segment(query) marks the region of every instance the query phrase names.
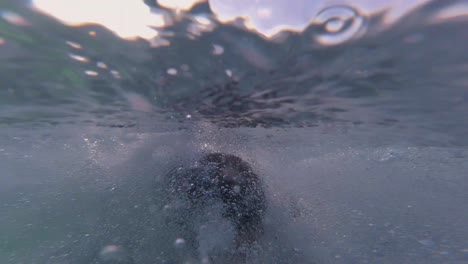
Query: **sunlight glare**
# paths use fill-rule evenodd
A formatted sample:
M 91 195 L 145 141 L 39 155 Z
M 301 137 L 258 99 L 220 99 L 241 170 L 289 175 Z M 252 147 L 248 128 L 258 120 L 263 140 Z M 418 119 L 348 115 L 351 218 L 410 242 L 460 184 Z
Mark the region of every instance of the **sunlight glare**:
M 99 24 L 111 30 L 123 38 L 131 39 L 139 37 L 146 39 L 150 39 L 157 36 L 157 32 L 148 26 L 160 27 L 164 25 L 163 15 L 152 13 L 150 9 L 143 1 L 127 0 L 83 0 L 77 1 L 63 0 L 59 1 L 55 0 L 33 0 L 33 5 L 39 10 L 60 20 L 67 25 L 72 26 L 79 26 L 87 24 Z
M 204 2 L 207 0 L 157 0 L 158 4 L 164 7 L 172 9 L 176 9 L 186 11 L 190 10 L 194 5 L 198 3 Z

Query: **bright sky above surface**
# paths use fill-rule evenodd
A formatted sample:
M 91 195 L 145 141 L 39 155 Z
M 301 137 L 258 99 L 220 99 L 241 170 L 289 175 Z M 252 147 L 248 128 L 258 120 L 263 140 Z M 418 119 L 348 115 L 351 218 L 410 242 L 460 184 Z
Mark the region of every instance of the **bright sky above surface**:
M 220 22 L 227 22 L 240 17 L 245 19 L 247 27 L 266 36 L 271 36 L 284 29 L 295 30 L 303 30 L 324 9 L 331 6 L 344 5 L 351 7 L 365 15 L 384 10 L 390 10 L 386 17 L 386 22 L 389 23 L 428 0 L 361 0 L 353 1 L 351 6 L 349 1 L 339 0 L 292 0 L 210 0 L 209 5 Z M 60 20 L 68 25 L 74 26 L 89 23 L 96 23 L 105 26 L 123 38 L 133 38 L 138 37 L 150 39 L 158 34 L 148 26 L 164 26 L 163 15 L 155 13 L 141 0 L 82 0 L 78 1 L 72 0 L 33 0 L 33 5 L 40 10 Z M 188 10 L 195 4 L 205 0 L 158 0 L 159 5 L 171 9 Z

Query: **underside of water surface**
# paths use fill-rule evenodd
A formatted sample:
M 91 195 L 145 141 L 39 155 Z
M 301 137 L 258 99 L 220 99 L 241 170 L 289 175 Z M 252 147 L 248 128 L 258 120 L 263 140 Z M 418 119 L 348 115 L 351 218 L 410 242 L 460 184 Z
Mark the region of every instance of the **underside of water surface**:
M 27 1 L 1 1 L 0 7 L 0 263 L 97 263 L 445 263 L 468 263 L 468 136 L 468 4 L 464 1 L 334 1 L 191 1 L 141 1 L 60 3 L 45 0 Z M 216 196 L 218 185 L 203 180 L 234 179 L 229 191 L 238 202 Z M 224 166 L 202 161 L 209 153 L 222 153 L 243 161 Z M 261 217 L 258 234 L 246 236 L 238 230 L 251 230 L 252 220 L 239 227 L 244 212 Z M 252 182 L 237 179 L 256 174 L 263 199 L 248 199 Z M 189 171 L 178 176 L 176 185 L 168 184 L 176 171 Z

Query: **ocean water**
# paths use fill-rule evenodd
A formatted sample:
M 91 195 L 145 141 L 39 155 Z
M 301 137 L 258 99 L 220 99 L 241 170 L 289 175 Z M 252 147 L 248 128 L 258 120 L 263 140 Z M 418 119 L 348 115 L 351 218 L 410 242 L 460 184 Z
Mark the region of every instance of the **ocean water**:
M 72 25 L 30 1 L 0 1 L 0 263 L 239 263 L 229 257 L 243 251 L 244 263 L 468 263 L 468 119 L 468 6 L 466 1 L 388 1 L 385 6 L 365 1 L 342 3 L 298 1 L 213 1 L 199 3 L 191 9 L 174 9 L 161 2 L 145 1 L 152 12 L 163 18 L 164 25 L 153 25 L 158 35 L 128 40 L 109 24 L 97 23 Z M 191 220 L 199 227 L 194 235 L 174 224 L 179 206 L 167 197 L 162 179 L 170 169 L 209 152 L 231 153 L 248 161 L 264 183 L 267 202 L 264 234 L 255 244 L 243 249 L 234 248 L 232 226 L 220 216 L 216 205 L 203 212 L 194 212 Z M 123 9 L 123 1 L 96 12 L 110 18 L 113 9 Z M 138 16 L 131 16 L 124 24 L 133 25 Z M 74 8 L 68 16 L 87 12 Z M 188 244 L 189 236 L 195 237 L 196 245 Z

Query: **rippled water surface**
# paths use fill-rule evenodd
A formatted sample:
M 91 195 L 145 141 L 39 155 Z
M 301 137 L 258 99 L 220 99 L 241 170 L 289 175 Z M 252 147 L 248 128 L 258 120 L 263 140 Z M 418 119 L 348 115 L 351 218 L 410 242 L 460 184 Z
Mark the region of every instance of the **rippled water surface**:
M 26 1 L 0 1 L 0 256 L 0 263 L 235 263 L 229 256 L 241 250 L 232 245 L 232 231 L 213 207 L 193 214 L 193 223 L 206 223 L 193 235 L 173 224 L 178 206 L 165 195 L 164 177 L 169 170 L 209 152 L 231 153 L 249 162 L 264 183 L 267 202 L 264 236 L 242 252 L 245 263 L 468 263 L 468 194 L 468 49 L 468 4 L 464 1 L 338 1 L 200 1 L 191 8 L 182 1 L 90 2 L 61 4 L 46 0 Z M 194 245 L 188 243 L 190 235 L 197 241 Z

